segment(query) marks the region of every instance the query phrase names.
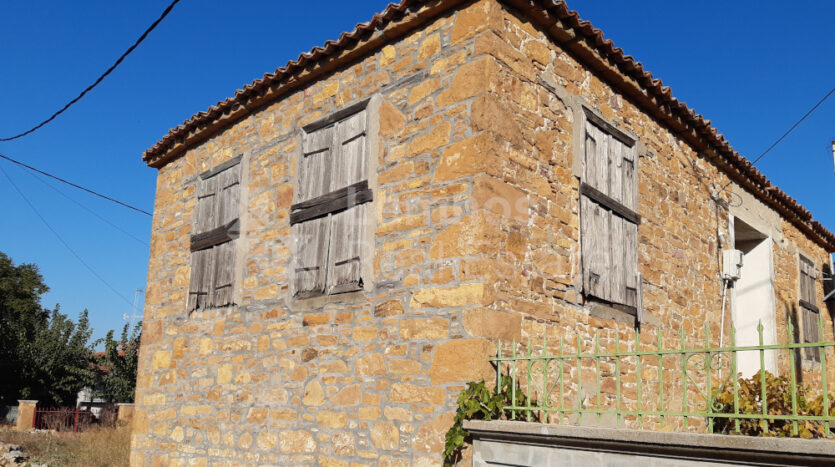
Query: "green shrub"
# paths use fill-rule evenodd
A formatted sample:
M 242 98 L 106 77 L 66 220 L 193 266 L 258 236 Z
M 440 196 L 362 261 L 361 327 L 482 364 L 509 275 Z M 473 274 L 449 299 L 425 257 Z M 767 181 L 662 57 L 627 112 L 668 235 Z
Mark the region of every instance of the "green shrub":
M 512 417 L 512 411 L 503 409 L 508 406 L 529 406 L 537 404 L 527 397 L 517 383 L 516 387 L 515 402 L 512 393 L 512 379 L 508 376 L 503 376 L 501 385 L 491 391 L 483 381 L 468 383 L 466 388 L 458 395 L 457 402 L 458 406 L 453 425 L 448 431 L 445 438 L 444 461 L 444 466 L 452 466 L 460 460 L 461 451 L 465 443 L 470 443 L 470 433 L 463 429 L 462 424 L 464 420 L 495 420 Z M 530 416 L 531 420 L 539 421 L 538 414 L 532 411 L 521 414 L 526 419 Z
M 750 436 L 817 438 L 827 437 L 823 422 L 815 421 L 798 421 L 798 435 L 792 434 L 792 422 L 787 420 L 768 419 L 768 431 L 765 430 L 765 424 L 762 420 L 750 419 L 739 419 L 740 430 L 736 433 L 734 418 L 715 418 L 713 432 L 723 434 L 740 434 Z M 784 376 L 777 377 L 765 371 L 767 413 L 775 415 L 792 415 L 792 396 L 790 380 Z M 739 378 L 738 383 L 738 405 L 740 414 L 762 414 L 761 375 L 758 373 L 750 378 Z M 809 390 L 798 386 L 796 400 L 798 416 L 824 416 L 822 395 L 812 399 L 808 399 Z M 734 402 L 733 387 L 728 387 L 716 395 L 716 404 L 714 412 L 734 414 Z M 830 413 L 835 412 L 835 397 L 829 395 Z

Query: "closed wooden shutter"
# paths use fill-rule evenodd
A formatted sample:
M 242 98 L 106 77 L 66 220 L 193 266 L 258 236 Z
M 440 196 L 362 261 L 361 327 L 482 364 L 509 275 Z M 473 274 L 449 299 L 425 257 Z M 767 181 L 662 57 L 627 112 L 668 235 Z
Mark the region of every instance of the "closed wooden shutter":
M 197 218 L 196 225 L 196 233 L 202 233 L 212 231 L 217 225 L 217 219 L 216 215 L 217 209 L 217 178 L 212 178 L 198 182 Z
M 362 289 L 363 283 L 361 275 L 363 258 L 362 240 L 365 232 L 363 223 L 367 212 L 365 204 L 373 199 L 368 184 L 367 112 L 362 110 L 327 126 L 310 131 L 304 138 L 302 160 L 299 173 L 297 202 L 291 208 L 291 219 L 296 255 L 294 275 L 294 296 L 302 298 L 325 294 L 334 294 Z
M 638 188 L 635 159 L 636 159 L 636 150 L 634 146 L 630 147 L 623 144 L 622 142 L 618 141 L 620 150 L 618 152 L 619 156 L 619 160 L 622 165 L 620 172 L 622 179 L 622 196 L 620 200 L 625 207 L 634 211 L 638 210 Z
M 800 288 L 800 299 L 799 303 L 800 307 L 803 332 L 803 338 L 805 342 L 819 342 L 819 329 L 818 325 L 819 317 L 819 310 L 817 306 L 816 291 L 815 270 L 813 262 L 806 257 L 800 256 L 799 284 Z M 820 360 L 819 349 L 815 348 L 806 348 L 806 357 L 818 361 Z
M 224 226 L 239 218 L 240 202 L 240 171 L 233 168 L 224 171 L 217 175 L 218 206 L 217 223 L 215 227 Z
M 298 193 L 297 202 L 306 201 L 323 195 L 331 191 L 331 184 L 330 177 L 335 174 L 332 168 L 332 151 L 334 132 L 334 124 L 307 134 L 304 140 L 303 155 L 299 172 L 298 183 Z
M 213 279 L 212 275 L 213 267 L 213 249 L 207 249 L 195 251 L 191 253 L 191 272 L 187 310 L 189 313 L 199 309 L 204 309 L 211 306 L 211 287 Z
M 216 307 L 225 306 L 233 303 L 233 290 L 236 254 L 236 242 L 230 241 L 213 247 L 214 267 L 215 271 L 214 278 L 212 305 Z
M 583 196 L 581 203 L 583 225 L 582 251 L 584 268 L 584 289 L 586 293 L 605 300 L 610 300 L 610 279 L 611 257 L 609 245 L 610 231 L 610 213 L 598 204 Z
M 583 285 L 586 294 L 606 301 L 635 308 L 640 305 L 637 251 L 637 228 L 640 218 L 636 213 L 637 199 L 637 186 L 635 172 L 635 144 L 627 144 L 624 137 L 617 137 L 588 119 L 586 125 L 585 150 L 581 188 L 581 235 L 583 266 Z
M 228 305 L 233 303 L 233 286 L 234 282 L 236 245 L 234 239 L 239 235 L 240 187 L 240 164 L 236 163 L 209 172 L 198 183 L 198 198 L 196 210 L 195 233 L 192 238 L 191 274 L 187 310 L 191 312 L 200 309 Z
M 294 274 L 294 296 L 301 298 L 324 294 L 325 293 L 328 251 L 330 236 L 330 217 L 326 216 L 294 225 L 292 234 L 294 239 L 296 263 Z
M 639 308 L 641 304 L 639 295 L 641 291 L 640 276 L 638 272 L 638 251 L 637 247 L 638 243 L 637 228 L 637 224 L 624 221 L 624 278 L 625 295 L 623 304 L 632 307 Z
M 334 151 L 333 172 L 331 179 L 330 191 L 335 191 L 350 186 L 367 179 L 366 116 L 366 112 L 362 111 L 337 124 L 337 141 L 338 149 Z
M 584 182 L 596 189 L 605 195 L 609 195 L 609 176 L 608 135 L 596 126 L 590 122 L 586 122 L 586 143 L 584 171 Z
M 363 204 L 335 214 L 332 218 L 332 225 L 329 260 L 329 288 L 328 293 L 332 294 L 358 290 L 362 289 L 363 284 L 361 275 L 362 253 L 362 242 L 364 234 L 364 222 L 367 204 Z

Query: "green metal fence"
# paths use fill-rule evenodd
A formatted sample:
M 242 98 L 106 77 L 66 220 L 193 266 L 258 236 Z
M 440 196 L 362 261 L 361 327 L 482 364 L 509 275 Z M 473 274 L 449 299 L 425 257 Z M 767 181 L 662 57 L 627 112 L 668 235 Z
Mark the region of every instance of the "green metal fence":
M 604 416 L 621 427 L 626 423 L 643 429 L 649 420 L 659 429 L 706 430 L 713 433 L 715 420 L 726 419 L 739 433 L 741 421 L 754 420 L 767 432 L 775 420 L 790 423 L 792 434 L 797 436 L 799 423 L 823 424 L 825 436 L 830 435 L 830 424 L 835 422 L 835 409 L 831 413 L 827 364 L 827 349 L 835 346 L 835 342 L 824 341 L 824 325 L 822 317 L 818 323 L 820 342 L 764 345 L 762 322 L 757 329 L 759 346 L 736 346 L 736 330 L 730 329 L 730 346 L 712 346 L 710 328 L 704 325 L 704 346 L 688 346 L 683 327 L 679 336 L 666 336 L 667 349 L 661 331 L 657 332 L 654 339 L 641 338 L 640 330 L 634 331 L 634 339 L 621 339 L 622 331 L 606 331 L 603 338 L 596 332 L 593 338 L 584 340 L 579 334 L 575 338 L 543 339 L 541 344 L 528 341 L 526 346 L 513 341 L 508 350 L 507 343 L 499 343 L 497 356 L 489 360 L 497 366 L 497 384 L 508 375 L 511 379 L 511 401 L 517 401 L 517 391 L 523 391 L 525 403 L 505 407 L 514 419 L 583 423 L 583 417 L 596 417 L 599 423 Z M 756 352 L 759 358 L 760 393 L 757 414 L 741 409 L 738 362 L 741 352 Z M 777 352 L 778 372 L 790 374 L 791 411 L 769 408 L 766 380 L 766 352 Z M 822 397 L 823 410 L 820 415 L 803 414 L 798 405 L 803 393 L 810 391 Z M 820 348 L 820 363 L 802 360 L 800 354 L 807 348 Z M 724 392 L 733 394 L 733 404 L 719 404 L 716 397 Z M 795 340 L 795 329 L 789 318 L 786 335 Z

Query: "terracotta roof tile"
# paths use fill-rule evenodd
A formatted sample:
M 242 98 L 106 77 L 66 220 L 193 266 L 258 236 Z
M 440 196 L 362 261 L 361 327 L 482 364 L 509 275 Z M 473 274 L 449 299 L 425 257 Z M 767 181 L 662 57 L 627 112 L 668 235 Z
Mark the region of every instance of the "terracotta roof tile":
M 752 182 L 763 192 L 754 193 L 769 203 L 784 207 L 786 217 L 793 216 L 819 236 L 819 240 L 830 252 L 835 250 L 835 235 L 811 217 L 810 212 L 781 190 L 773 186 L 769 180 L 746 159 L 733 149 L 722 134 L 718 133 L 710 122 L 673 96 L 672 90 L 657 79 L 630 55 L 627 55 L 590 22 L 581 19 L 576 11 L 569 10 L 565 2 L 553 0 L 533 0 L 524 4 L 545 10 L 584 39 L 604 59 L 615 65 L 621 73 L 639 83 L 647 94 L 655 97 L 665 110 L 684 121 L 688 127 L 704 138 L 722 158 L 724 162 L 737 170 L 740 176 Z M 252 82 L 236 92 L 234 96 L 216 104 L 204 112 L 199 112 L 175 128 L 143 154 L 143 159 L 150 165 L 158 166 L 165 162 L 169 153 L 191 133 L 207 128 L 211 131 L 215 121 L 230 113 L 253 98 L 258 97 L 270 88 L 281 87 L 286 80 L 303 71 L 307 66 L 323 62 L 330 56 L 349 50 L 362 38 L 377 30 L 383 30 L 390 23 L 407 15 L 410 9 L 429 3 L 447 4 L 449 8 L 462 2 L 456 0 L 403 0 L 399 3 L 391 3 L 380 13 L 374 15 L 370 21 L 357 24 L 352 31 L 342 33 L 336 41 L 330 40 L 308 52 L 300 54 L 298 58 Z M 724 170 L 733 177 L 738 175 L 731 171 Z

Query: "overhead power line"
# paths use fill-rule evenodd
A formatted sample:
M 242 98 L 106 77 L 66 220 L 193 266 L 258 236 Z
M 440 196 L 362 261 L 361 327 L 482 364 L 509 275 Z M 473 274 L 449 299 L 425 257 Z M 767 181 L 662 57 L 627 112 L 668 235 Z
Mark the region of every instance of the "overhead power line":
M 86 88 L 76 97 L 70 101 L 48 118 L 35 126 L 25 131 L 10 137 L 0 138 L 2 142 L 14 140 L 30 134 L 45 126 L 80 100 L 90 91 L 98 85 L 112 72 L 116 69 L 129 54 L 133 52 L 170 12 L 173 8 L 180 0 L 173 0 L 163 12 L 159 18 L 147 28 L 141 36 L 102 74 L 90 85 Z
M 781 136 L 762 153 L 757 158 L 752 161 L 752 165 L 754 165 L 759 161 L 775 147 L 785 138 L 809 116 L 833 94 L 835 93 L 835 88 L 833 88 L 825 95 L 809 110 L 796 122 Z M 730 181 L 724 185 L 720 191 L 724 191 L 733 181 Z
M 36 215 L 66 249 L 92 274 L 116 295 L 129 305 L 127 306 L 132 306 L 132 302 L 120 293 L 107 281 L 92 268 L 58 233 L 45 219 L 25 195 L 15 183 L 4 169 L 0 166 L 0 170 L 12 186 Z
M 774 148 L 778 144 L 787 136 L 825 101 L 835 92 L 835 88 L 833 88 L 808 111 L 791 127 L 779 138 L 760 155 L 751 163 L 755 164 Z
M 1 158 L 25 168 L 39 173 L 81 190 L 133 210 L 149 216 L 153 215 L 149 212 L 95 191 L 84 187 L 31 166 L 0 153 L 0 158 Z
M 148 243 L 142 240 L 105 218 L 68 195 L 34 173 L 29 171 L 29 175 L 60 195 L 78 206 L 103 222 L 139 243 L 147 247 L 150 247 Z

